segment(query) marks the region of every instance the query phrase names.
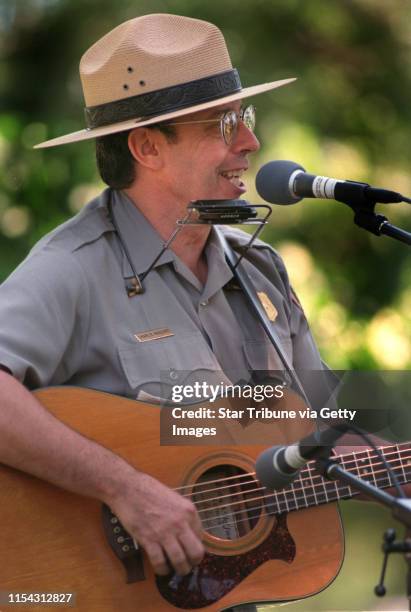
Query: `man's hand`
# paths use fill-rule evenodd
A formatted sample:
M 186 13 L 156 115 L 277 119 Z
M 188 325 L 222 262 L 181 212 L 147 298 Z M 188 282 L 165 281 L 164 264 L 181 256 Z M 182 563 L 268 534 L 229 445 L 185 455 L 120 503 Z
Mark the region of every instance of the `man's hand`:
M 134 478 L 129 478 L 126 486 L 114 501 L 109 502 L 110 508 L 118 517 L 124 527 L 146 551 L 155 572 L 160 575 L 167 575 L 170 571 L 172 566 L 179 575 L 186 575 L 195 565 L 199 564 L 204 555 L 204 548 L 201 540 L 202 528 L 199 516 L 193 503 L 170 489 L 148 475 L 136 472 Z

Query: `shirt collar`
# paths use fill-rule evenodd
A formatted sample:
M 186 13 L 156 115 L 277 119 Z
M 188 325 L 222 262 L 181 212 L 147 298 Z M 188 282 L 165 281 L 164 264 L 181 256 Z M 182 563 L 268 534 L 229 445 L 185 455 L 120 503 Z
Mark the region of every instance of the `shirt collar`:
M 125 243 L 127 247 L 135 269 L 138 274 L 145 272 L 151 265 L 160 252 L 163 247 L 164 241 L 149 221 L 125 193 L 116 190 L 112 190 L 112 210 L 122 239 Z M 176 255 L 169 249 L 164 252 L 159 260 L 155 264 L 154 268 L 167 263 L 174 261 Z
M 126 244 L 136 272 L 140 275 L 149 268 L 164 246 L 164 240 L 134 203 L 124 192 L 112 190 L 112 211 L 122 239 Z M 208 299 L 224 286 L 234 276 L 226 261 L 223 246 L 216 227 L 212 227 L 205 249 L 208 267 L 208 276 L 202 295 L 202 299 Z M 169 263 L 173 263 L 176 271 L 186 277 L 185 271 L 186 267 L 171 249 L 167 249 L 155 264 L 153 268 Z M 193 283 L 191 278 L 186 278 L 198 289 L 197 283 Z
M 224 250 L 217 227 L 212 227 L 205 251 L 206 253 L 208 269 L 208 274 L 206 284 L 203 293 L 202 298 L 207 300 L 225 285 L 233 278 L 233 274 L 226 260 Z

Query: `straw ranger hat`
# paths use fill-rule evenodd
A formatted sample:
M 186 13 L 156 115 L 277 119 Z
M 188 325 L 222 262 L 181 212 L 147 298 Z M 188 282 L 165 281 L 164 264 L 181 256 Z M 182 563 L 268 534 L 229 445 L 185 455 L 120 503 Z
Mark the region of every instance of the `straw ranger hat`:
M 34 148 L 50 147 L 84 140 L 164 121 L 271 90 L 293 82 L 293 78 L 242 88 L 237 70 L 233 68 L 222 33 L 215 25 L 201 20 L 168 14 L 151 14 L 132 19 L 118 26 L 94 44 L 83 56 L 80 62 L 80 73 L 85 101 L 86 129 L 41 143 Z

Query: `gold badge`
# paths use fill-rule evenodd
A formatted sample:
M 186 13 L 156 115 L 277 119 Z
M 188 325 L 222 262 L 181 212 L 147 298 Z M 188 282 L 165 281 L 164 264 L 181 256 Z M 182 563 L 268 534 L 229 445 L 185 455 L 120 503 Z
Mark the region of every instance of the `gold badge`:
M 143 342 L 155 340 L 164 338 L 174 336 L 174 333 L 168 328 L 160 328 L 156 329 L 150 330 L 134 334 L 134 336 L 139 342 Z
M 257 292 L 258 297 L 261 303 L 265 310 L 269 320 L 273 322 L 275 321 L 278 315 L 278 312 L 276 308 L 271 301 L 265 292 Z

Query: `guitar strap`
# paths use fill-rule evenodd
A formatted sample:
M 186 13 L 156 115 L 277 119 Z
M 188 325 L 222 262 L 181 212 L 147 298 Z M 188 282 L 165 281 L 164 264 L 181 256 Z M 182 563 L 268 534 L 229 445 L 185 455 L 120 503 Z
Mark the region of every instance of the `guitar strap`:
M 247 300 L 249 304 L 259 320 L 271 343 L 274 347 L 292 383 L 294 390 L 297 391 L 309 407 L 310 404 L 301 382 L 281 345 L 280 339 L 274 327 L 269 320 L 266 312 L 258 297 L 252 282 L 242 264 L 237 265 L 238 256 L 232 248 L 221 231 L 217 231 L 224 249 L 226 260 Z

